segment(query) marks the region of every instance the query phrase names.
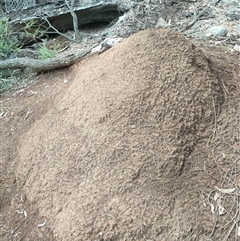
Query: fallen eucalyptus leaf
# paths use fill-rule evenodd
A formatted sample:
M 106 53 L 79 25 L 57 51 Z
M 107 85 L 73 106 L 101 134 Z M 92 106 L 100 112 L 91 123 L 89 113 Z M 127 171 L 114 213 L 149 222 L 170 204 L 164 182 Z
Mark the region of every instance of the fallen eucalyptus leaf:
M 210 204 L 212 214 L 213 213 L 214 214 L 215 213 L 214 209 L 214 205 L 212 204 Z
M 38 223 L 38 227 L 43 227 L 46 223 L 46 219 L 43 223 L 39 224 Z
M 236 189 L 236 188 L 222 189 L 221 189 L 217 187 L 214 187 L 220 192 L 226 194 L 233 193 Z
M 220 196 L 219 192 L 216 192 L 213 199 L 215 200 L 213 201 L 217 201 L 218 200 Z

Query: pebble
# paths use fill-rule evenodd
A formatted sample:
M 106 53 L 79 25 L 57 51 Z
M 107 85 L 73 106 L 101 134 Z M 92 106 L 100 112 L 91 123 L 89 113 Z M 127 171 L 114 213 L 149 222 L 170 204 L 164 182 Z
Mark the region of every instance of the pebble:
M 165 22 L 165 18 L 164 20 L 161 16 L 158 20 L 157 24 L 156 24 L 155 28 L 163 28 L 167 26 L 168 25 L 166 21 Z
M 227 32 L 228 32 L 226 28 L 222 26 L 214 26 L 208 29 L 207 30 L 205 33 L 205 37 L 212 37 L 216 38 L 218 37 L 222 37 L 226 36 Z
M 240 45 L 237 45 L 237 44 L 233 47 L 233 51 L 234 50 L 238 52 L 240 52 Z

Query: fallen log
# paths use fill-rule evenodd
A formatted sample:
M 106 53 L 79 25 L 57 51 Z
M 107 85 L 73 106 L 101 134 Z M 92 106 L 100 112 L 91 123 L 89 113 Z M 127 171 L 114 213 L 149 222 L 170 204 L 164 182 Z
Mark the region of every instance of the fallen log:
M 68 67 L 77 62 L 83 57 L 87 55 L 87 54 L 91 52 L 92 48 L 91 48 L 87 50 L 84 50 L 76 54 L 66 55 L 68 56 L 52 58 L 44 60 L 40 60 L 29 58 L 23 57 L 25 58 L 20 58 L 8 59 L 0 61 L 0 70 L 13 69 L 23 69 L 28 68 L 37 73 L 44 72 L 61 68 Z

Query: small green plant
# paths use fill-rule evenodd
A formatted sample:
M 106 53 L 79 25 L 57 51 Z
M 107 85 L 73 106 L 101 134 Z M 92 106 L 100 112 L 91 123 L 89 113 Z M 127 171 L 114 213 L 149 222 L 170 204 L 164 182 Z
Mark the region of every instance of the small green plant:
M 30 20 L 24 23 L 22 28 L 19 28 L 9 22 L 7 18 L 5 18 L 0 20 L 0 60 L 5 60 L 9 58 L 13 58 L 17 57 L 17 52 L 23 47 L 35 42 L 38 42 L 46 33 L 41 27 L 36 20 Z M 23 80 L 22 76 L 26 76 L 25 75 L 24 71 L 18 69 L 12 70 L 5 69 L 0 71 L 0 93 L 13 88 L 20 86 Z M 45 48 L 46 44 L 43 44 L 39 49 L 40 59 L 46 59 L 55 57 L 57 51 L 55 49 L 51 50 L 46 47 Z
M 19 75 L 19 71 L 15 70 L 16 71 L 4 70 L 0 72 L 0 93 L 1 93 L 16 86 L 19 80 L 20 79 L 16 77 Z
M 30 42 L 31 41 L 37 42 L 37 40 L 41 39 L 41 38 L 45 33 L 46 32 L 42 30 L 40 25 L 37 20 L 33 19 L 31 20 L 30 20 L 26 22 L 25 21 L 25 26 L 23 27 L 23 31 L 25 34 L 26 38 L 28 38 Z
M 39 47 L 38 52 L 39 50 L 39 59 L 46 60 L 44 59 L 52 58 L 56 57 L 57 50 L 55 48 L 51 49 L 47 48 L 43 43 L 43 45 Z
M 4 60 L 8 58 L 10 55 L 15 53 L 18 51 L 17 42 L 16 38 L 13 36 L 13 32 L 11 28 L 7 19 L 4 19 L 0 20 L 0 60 Z M 15 78 L 16 71 L 1 70 L 0 73 L 0 93 L 8 89 L 9 89 L 15 85 L 17 81 L 16 76 Z
M 16 38 L 13 36 L 11 28 L 7 19 L 2 19 L 4 20 L 0 20 L 0 59 L 6 59 L 10 54 L 15 52 L 18 51 Z

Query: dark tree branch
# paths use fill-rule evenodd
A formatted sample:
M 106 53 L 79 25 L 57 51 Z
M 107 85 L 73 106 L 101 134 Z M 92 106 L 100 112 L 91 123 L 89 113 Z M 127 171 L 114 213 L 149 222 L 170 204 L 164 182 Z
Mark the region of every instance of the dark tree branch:
M 42 19 L 47 22 L 47 23 L 49 26 L 49 28 L 53 29 L 55 32 L 52 33 L 56 33 L 64 37 L 73 42 L 79 42 L 77 40 L 72 38 L 67 35 L 60 32 L 53 26 L 51 24 L 47 18 L 43 17 L 40 18 Z M 49 33 L 51 32 L 46 32 Z
M 65 2 L 69 9 L 73 19 L 73 25 L 75 34 L 75 38 L 78 42 L 79 41 L 81 40 L 81 36 L 78 26 L 78 18 L 75 12 L 74 11 L 75 0 L 71 0 L 71 6 L 69 5 L 68 0 L 65 0 Z

